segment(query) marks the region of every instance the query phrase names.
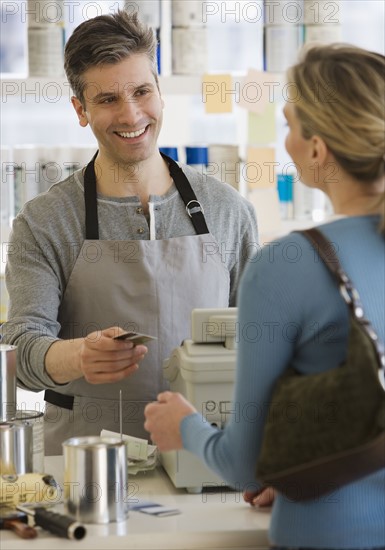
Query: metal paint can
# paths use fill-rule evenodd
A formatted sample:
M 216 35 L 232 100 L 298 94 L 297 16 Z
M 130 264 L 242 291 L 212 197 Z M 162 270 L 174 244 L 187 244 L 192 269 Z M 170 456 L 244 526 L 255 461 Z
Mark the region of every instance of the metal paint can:
M 86 523 L 107 524 L 105 523 L 125 521 L 128 515 L 128 474 L 127 451 L 125 442 L 117 438 L 110 438 L 94 436 L 68 438 L 63 444 L 64 460 L 64 495 L 67 512 L 78 520 Z
M 32 446 L 32 426 L 28 424 L 15 421 L 0 423 L 0 475 L 11 475 L 28 473 L 32 472 L 32 461 L 33 457 Z
M 12 419 L 15 415 L 16 411 L 16 347 L 14 346 L 4 344 L 0 344 L 0 418 L 0 422 L 5 422 Z
M 20 423 L 30 425 L 32 429 L 33 444 L 32 445 L 32 467 L 31 472 L 40 473 L 44 473 L 44 413 L 31 410 L 20 410 L 16 411 L 15 420 L 19 421 Z

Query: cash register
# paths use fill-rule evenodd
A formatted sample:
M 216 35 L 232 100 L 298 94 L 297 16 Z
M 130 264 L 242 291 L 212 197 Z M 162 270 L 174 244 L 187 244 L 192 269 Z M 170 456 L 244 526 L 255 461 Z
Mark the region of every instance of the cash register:
M 238 339 L 237 308 L 225 308 L 221 309 L 193 309 L 191 320 L 191 339 L 187 339 L 177 348 L 173 350 L 170 357 L 163 362 L 163 375 L 169 382 L 171 391 L 179 392 L 185 396 L 205 418 L 211 424 L 222 429 L 230 417 L 232 410 L 231 402 L 235 378 L 236 358 L 236 348 Z M 218 476 L 204 465 L 196 456 L 185 450 L 161 452 L 161 463 L 176 488 L 184 488 L 190 493 L 200 493 L 204 487 L 218 487 L 226 485 Z

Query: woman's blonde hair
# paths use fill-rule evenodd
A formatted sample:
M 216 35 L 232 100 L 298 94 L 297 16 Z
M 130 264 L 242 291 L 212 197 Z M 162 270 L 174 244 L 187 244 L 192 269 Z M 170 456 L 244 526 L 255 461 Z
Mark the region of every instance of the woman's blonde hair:
M 383 55 L 345 44 L 332 44 L 327 46 L 316 45 L 305 47 L 301 53 L 299 62 L 288 70 L 288 85 L 289 101 L 293 103 L 301 125 L 303 138 L 308 139 L 314 135 L 319 135 L 325 142 L 337 161 L 344 170 L 358 181 L 365 183 L 371 183 L 384 176 L 385 156 L 385 59 Z

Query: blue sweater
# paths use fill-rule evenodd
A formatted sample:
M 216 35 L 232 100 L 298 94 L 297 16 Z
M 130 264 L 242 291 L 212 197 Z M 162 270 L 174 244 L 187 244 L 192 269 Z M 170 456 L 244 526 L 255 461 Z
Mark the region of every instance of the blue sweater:
M 269 402 L 275 381 L 290 363 L 303 374 L 318 372 L 339 364 L 346 355 L 348 328 L 348 311 L 335 283 L 324 264 L 317 258 L 309 242 L 301 235 L 294 233 L 263 248 L 260 254 L 250 261 L 242 277 L 238 302 L 240 338 L 237 361 L 237 376 L 234 392 L 234 413 L 223 431 L 215 430 L 197 414 L 186 417 L 181 424 L 184 447 L 201 458 L 232 486 L 243 489 L 256 488 L 255 467 L 261 444 L 264 421 L 263 404 Z M 275 545 L 332 549 L 385 547 L 385 468 L 317 500 L 304 503 L 294 503 L 279 494 L 274 503 L 270 531 L 270 542 Z M 321 226 L 321 230 L 336 246 L 340 261 L 359 293 L 365 312 L 383 343 L 385 340 L 384 316 L 385 308 L 385 241 L 378 231 L 379 218 L 374 216 L 343 218 Z

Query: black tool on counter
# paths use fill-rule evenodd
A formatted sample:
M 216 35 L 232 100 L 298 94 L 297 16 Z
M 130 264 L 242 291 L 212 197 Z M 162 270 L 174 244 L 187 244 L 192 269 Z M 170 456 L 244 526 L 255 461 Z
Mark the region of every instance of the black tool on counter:
M 71 517 L 49 511 L 43 507 L 29 507 L 20 505 L 16 505 L 18 510 L 26 514 L 33 516 L 35 524 L 52 533 L 64 538 L 80 540 L 86 535 L 86 528 L 78 522 L 73 520 Z
M 11 530 L 20 537 L 24 539 L 31 539 L 37 537 L 37 532 L 35 528 L 27 524 L 28 518 L 26 514 L 19 511 L 10 510 L 5 507 L 0 509 L 0 529 L 7 529 Z

